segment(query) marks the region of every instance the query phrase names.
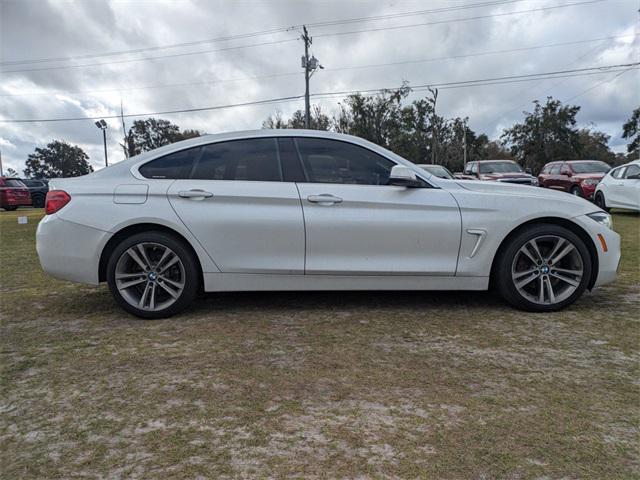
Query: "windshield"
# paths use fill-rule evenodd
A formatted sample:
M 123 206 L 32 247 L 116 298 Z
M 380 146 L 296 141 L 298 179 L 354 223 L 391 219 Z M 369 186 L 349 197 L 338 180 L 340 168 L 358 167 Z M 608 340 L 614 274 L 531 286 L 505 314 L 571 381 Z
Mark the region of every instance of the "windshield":
M 577 163 L 572 163 L 571 167 L 574 173 L 580 174 L 585 173 L 607 173 L 610 169 L 609 165 L 603 162 L 581 162 Z
M 513 162 L 484 162 L 479 164 L 480 166 L 480 173 L 488 174 L 495 173 L 522 173 L 523 171 L 521 167 L 517 163 Z
M 453 177 L 449 171 L 449 170 L 442 166 L 438 165 L 420 165 L 420 167 L 435 176 L 440 178 L 447 179 L 452 179 Z

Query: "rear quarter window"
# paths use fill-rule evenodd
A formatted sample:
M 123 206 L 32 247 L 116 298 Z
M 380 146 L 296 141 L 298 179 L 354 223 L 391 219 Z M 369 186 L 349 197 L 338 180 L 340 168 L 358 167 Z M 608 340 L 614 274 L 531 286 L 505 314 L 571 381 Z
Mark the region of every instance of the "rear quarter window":
M 172 153 L 151 161 L 139 167 L 138 171 L 144 177 L 150 179 L 188 179 L 190 175 L 194 162 L 200 151 L 200 147 L 197 147 Z

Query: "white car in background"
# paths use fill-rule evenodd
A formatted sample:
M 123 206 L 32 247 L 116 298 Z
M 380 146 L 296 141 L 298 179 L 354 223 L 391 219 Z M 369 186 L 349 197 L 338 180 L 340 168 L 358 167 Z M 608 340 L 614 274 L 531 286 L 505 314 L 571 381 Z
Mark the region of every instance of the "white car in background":
M 614 281 L 620 256 L 620 238 L 611 228 L 610 216 L 586 200 L 544 189 L 491 182 L 443 180 L 385 149 L 360 138 L 334 133 L 302 130 L 263 130 L 204 136 L 162 147 L 83 177 L 51 180 L 45 216 L 37 228 L 37 250 L 43 270 L 58 278 L 96 285 L 106 281 L 116 301 L 127 311 L 144 318 L 162 318 L 176 313 L 191 304 L 198 291 L 349 290 L 487 290 L 491 283 L 513 306 L 534 311 L 554 311 L 573 303 L 587 289 Z
M 612 208 L 640 211 L 640 160 L 636 160 L 629 163 L 613 169 L 606 174 L 599 182 L 595 192 L 594 199 L 595 203 L 601 208 L 608 211 Z

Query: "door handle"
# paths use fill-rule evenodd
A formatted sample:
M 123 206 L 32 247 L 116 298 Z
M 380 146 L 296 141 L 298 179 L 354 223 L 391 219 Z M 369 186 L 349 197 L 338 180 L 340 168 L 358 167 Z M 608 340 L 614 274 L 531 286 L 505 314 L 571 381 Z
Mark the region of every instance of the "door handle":
M 178 196 L 182 198 L 201 199 L 213 197 L 213 193 L 209 192 L 199 189 L 192 189 L 185 191 L 179 191 Z
M 318 195 L 311 195 L 307 197 L 307 201 L 312 203 L 325 204 L 337 204 L 341 203 L 344 199 L 328 194 L 322 194 Z

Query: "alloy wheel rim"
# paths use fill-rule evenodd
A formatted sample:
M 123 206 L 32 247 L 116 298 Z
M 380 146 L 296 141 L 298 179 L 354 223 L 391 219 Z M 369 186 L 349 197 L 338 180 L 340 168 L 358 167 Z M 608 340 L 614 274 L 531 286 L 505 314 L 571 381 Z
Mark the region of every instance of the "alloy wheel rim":
M 544 235 L 529 240 L 519 249 L 514 258 L 512 265 L 512 281 L 519 294 L 529 301 L 539 305 L 554 305 L 567 299 L 579 288 L 584 274 L 584 266 L 582 258 L 575 244 L 565 238 L 555 235 Z
M 167 246 L 153 242 L 141 242 L 130 247 L 119 257 L 115 270 L 115 284 L 120 294 L 130 305 L 141 310 L 152 311 L 164 310 L 176 302 L 184 290 L 186 277 L 184 265 L 177 254 Z

